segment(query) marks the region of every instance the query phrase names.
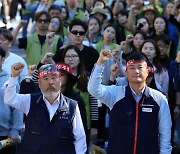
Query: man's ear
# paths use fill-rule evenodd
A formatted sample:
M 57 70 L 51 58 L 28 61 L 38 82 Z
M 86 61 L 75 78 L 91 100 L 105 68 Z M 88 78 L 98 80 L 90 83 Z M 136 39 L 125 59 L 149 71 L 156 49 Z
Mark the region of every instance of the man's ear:
M 147 68 L 147 77 L 145 78 L 147 78 L 149 74 L 148 67 Z
M 126 68 L 125 73 L 126 78 L 128 78 L 127 75 L 127 70 Z
M 38 84 L 40 89 L 40 79 L 38 79 Z

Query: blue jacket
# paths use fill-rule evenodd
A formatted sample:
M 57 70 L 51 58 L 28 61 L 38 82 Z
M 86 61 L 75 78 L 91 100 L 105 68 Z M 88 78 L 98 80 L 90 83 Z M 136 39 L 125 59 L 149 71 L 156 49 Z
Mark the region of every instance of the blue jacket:
M 75 150 L 73 142 L 74 140 L 72 121 L 73 121 L 75 111 L 77 103 L 74 101 L 66 97 L 63 97 L 66 99 L 67 105 L 59 106 L 52 120 L 50 122 L 49 114 L 46 106 L 43 100 L 43 98 L 42 94 L 32 94 L 31 97 L 31 102 L 30 109 L 25 121 L 25 125 L 26 125 L 24 138 L 21 144 L 18 149 L 18 154 L 36 154 L 34 153 L 43 154 L 75 154 Z
M 165 96 L 161 93 L 153 89 L 146 87 L 138 104 L 133 97 L 132 92 L 129 85 L 127 86 L 115 86 L 117 85 L 109 86 L 101 85 L 103 68 L 95 64 L 94 70 L 92 72 L 88 85 L 88 90 L 90 94 L 105 104 L 110 108 L 110 131 L 109 138 L 108 153 L 113 154 L 121 153 L 124 154 L 132 154 L 135 146 L 137 154 L 158 154 L 156 153 L 165 154 L 170 154 L 172 149 L 170 142 L 171 132 L 171 118 L 169 108 Z M 137 127 L 137 135 L 135 135 L 135 130 Z M 137 137 L 137 141 L 135 143 L 135 137 Z

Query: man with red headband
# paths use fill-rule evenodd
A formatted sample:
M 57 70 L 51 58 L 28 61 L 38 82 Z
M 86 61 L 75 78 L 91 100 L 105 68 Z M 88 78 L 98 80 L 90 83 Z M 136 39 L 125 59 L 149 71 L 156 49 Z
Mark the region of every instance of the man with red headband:
M 116 154 L 120 153 L 125 154 L 171 154 L 172 147 L 170 143 L 171 131 L 171 118 L 169 109 L 167 101 L 164 95 L 157 91 L 146 86 L 146 79 L 148 75 L 147 58 L 141 53 L 134 53 L 130 55 L 127 59 L 126 64 L 126 76 L 128 80 L 128 86 L 118 86 L 114 85 L 110 86 L 106 86 L 101 84 L 102 80 L 103 66 L 104 62 L 108 60 L 112 55 L 111 51 L 102 50 L 99 58 L 92 72 L 88 85 L 88 90 L 90 94 L 105 104 L 110 108 L 110 118 L 109 141 L 107 153 L 110 154 Z
M 11 68 L 12 72 L 11 77 L 9 81 L 6 86 L 5 95 L 5 103 L 16 108 L 20 110 L 26 114 L 25 127 L 25 133 L 22 142 L 18 147 L 18 154 L 36 154 L 34 153 L 43 154 L 51 154 L 55 153 L 60 154 L 84 154 L 86 151 L 86 139 L 82 122 L 77 102 L 66 97 L 60 92 L 61 88 L 61 79 L 59 69 L 57 66 L 50 64 L 44 65 L 39 69 L 38 76 L 39 78 L 38 83 L 42 93 L 36 94 L 16 94 L 16 88 L 17 78 L 20 73 L 24 68 L 24 64 L 20 63 L 16 63 Z

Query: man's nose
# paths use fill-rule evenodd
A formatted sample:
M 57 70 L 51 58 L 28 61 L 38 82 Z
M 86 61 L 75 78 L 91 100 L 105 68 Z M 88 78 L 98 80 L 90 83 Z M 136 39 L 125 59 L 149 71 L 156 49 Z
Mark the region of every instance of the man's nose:
M 48 80 L 48 84 L 51 85 L 52 85 L 53 81 L 51 78 Z
M 139 73 L 139 69 L 137 68 L 135 68 L 135 72 L 138 73 Z

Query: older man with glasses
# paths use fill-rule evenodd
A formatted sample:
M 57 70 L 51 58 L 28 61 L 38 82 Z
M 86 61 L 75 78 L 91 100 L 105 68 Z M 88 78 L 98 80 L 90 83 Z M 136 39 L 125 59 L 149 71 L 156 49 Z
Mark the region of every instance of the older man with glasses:
M 38 29 L 35 33 L 27 35 L 27 37 L 25 37 L 17 39 L 16 38 L 19 31 L 26 23 L 27 22 L 22 20 L 14 31 L 13 33 L 14 39 L 12 44 L 15 44 L 19 46 L 19 48 L 22 48 L 26 50 L 26 61 L 28 65 L 36 64 L 40 63 L 39 62 L 43 57 L 46 51 L 46 36 L 48 32 L 48 28 L 50 20 L 50 16 L 48 12 L 42 11 L 36 13 L 35 18 L 36 24 Z M 62 42 L 59 36 L 55 36 L 52 43 L 51 49 L 54 54 L 58 48 L 59 49 L 62 45 Z

